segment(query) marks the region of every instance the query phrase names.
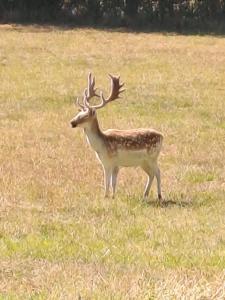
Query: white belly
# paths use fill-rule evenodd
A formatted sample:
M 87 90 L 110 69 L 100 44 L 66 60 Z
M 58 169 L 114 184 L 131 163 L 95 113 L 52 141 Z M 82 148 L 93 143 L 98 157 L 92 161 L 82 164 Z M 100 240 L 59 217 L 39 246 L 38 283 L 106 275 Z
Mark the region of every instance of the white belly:
M 150 163 L 151 159 L 151 157 L 147 151 L 146 150 L 128 151 L 122 151 L 124 150 L 119 151 L 114 159 L 114 163 L 118 166 L 122 166 L 126 167 L 133 166 L 140 166 L 147 163 Z
M 158 154 L 149 152 L 145 149 L 141 150 L 129 150 L 131 151 L 120 150 L 114 155 L 111 158 L 106 152 L 100 153 L 96 152 L 97 157 L 104 166 L 109 166 L 114 167 L 112 166 L 125 167 L 134 167 L 154 164 L 157 158 Z

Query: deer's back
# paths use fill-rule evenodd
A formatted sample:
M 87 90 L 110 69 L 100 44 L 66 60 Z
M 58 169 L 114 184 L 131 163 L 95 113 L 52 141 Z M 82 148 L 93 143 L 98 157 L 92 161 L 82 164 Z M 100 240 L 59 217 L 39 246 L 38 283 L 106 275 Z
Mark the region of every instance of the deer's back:
M 151 153 L 155 152 L 159 153 L 162 145 L 163 138 L 162 134 L 157 131 L 153 129 L 146 129 L 138 128 L 140 129 L 125 130 L 109 129 L 104 132 L 105 141 L 110 152 L 117 152 L 122 150 L 125 151 L 140 151 L 151 152 Z

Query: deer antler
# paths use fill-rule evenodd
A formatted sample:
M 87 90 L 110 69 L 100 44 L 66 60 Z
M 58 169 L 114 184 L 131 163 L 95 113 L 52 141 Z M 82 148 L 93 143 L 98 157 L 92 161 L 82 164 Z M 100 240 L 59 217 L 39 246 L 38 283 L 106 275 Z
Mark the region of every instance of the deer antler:
M 97 95 L 96 92 L 97 88 L 95 88 L 95 77 L 93 77 L 91 73 L 89 73 L 88 78 L 88 86 L 84 91 L 84 95 L 83 102 L 85 107 L 90 107 L 90 106 L 89 102 L 92 97 L 99 97 L 98 93 Z
M 82 111 L 83 109 L 84 111 L 85 107 L 84 105 L 80 103 L 79 97 L 77 97 L 76 101 L 76 105 L 80 107 L 81 107 Z
M 120 93 L 121 93 L 126 89 L 121 89 L 124 85 L 124 83 L 120 83 L 120 76 L 117 77 L 109 74 L 109 76 L 111 79 L 111 90 L 110 94 L 107 99 L 103 96 L 103 92 L 101 90 L 100 95 L 100 96 L 96 93 L 95 82 L 95 77 L 93 77 L 91 73 L 89 73 L 88 78 L 88 84 L 87 88 L 85 88 L 83 96 L 83 104 L 80 103 L 79 98 L 77 98 L 76 104 L 82 108 L 83 110 L 86 108 L 90 108 L 98 109 L 103 107 L 108 103 L 117 99 L 120 98 Z M 93 97 L 100 97 L 101 99 L 101 103 L 97 105 L 90 105 L 89 100 Z
M 91 73 L 89 73 L 88 76 L 88 84 L 87 88 L 85 88 L 83 95 L 83 105 L 80 101 L 78 96 L 76 102 L 77 106 L 80 106 L 83 110 L 90 107 L 89 102 L 92 97 L 97 96 L 95 97 L 100 97 L 100 96 L 96 94 L 95 82 L 95 78 L 93 77 Z
M 124 85 L 124 83 L 120 83 L 119 80 L 120 80 L 120 76 L 116 77 L 109 74 L 109 76 L 111 79 L 111 90 L 110 94 L 107 99 L 103 96 L 103 92 L 101 91 L 100 93 L 101 103 L 97 105 L 93 106 L 90 106 L 88 102 L 88 107 L 98 109 L 103 107 L 108 103 L 117 99 L 120 98 L 120 93 L 122 93 L 125 89 L 120 90 Z

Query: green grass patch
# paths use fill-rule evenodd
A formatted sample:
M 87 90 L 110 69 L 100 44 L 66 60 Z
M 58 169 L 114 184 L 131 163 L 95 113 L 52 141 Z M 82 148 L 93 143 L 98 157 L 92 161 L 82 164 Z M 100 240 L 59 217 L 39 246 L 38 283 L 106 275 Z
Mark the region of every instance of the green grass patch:
M 1 47 L 0 56 L 0 76 L 1 80 L 0 101 L 0 276 L 0 299 L 181 299 L 185 298 L 212 299 L 217 295 L 218 299 L 223 299 L 225 256 L 224 230 L 225 226 L 224 185 L 224 123 L 225 41 L 222 37 L 120 32 L 103 30 L 58 28 L 52 27 L 2 25 L 0 32 Z M 140 169 L 126 169 L 119 172 L 117 198 L 103 199 L 102 169 L 86 141 L 82 130 L 72 130 L 69 123 L 77 111 L 73 104 L 75 98 L 83 95 L 89 70 L 96 74 L 96 84 L 106 95 L 111 91 L 107 73 L 120 74 L 126 88 L 123 98 L 98 112 L 100 126 L 104 129 L 113 128 L 123 129 L 143 127 L 154 128 L 164 134 L 164 143 L 160 163 L 164 202 L 160 204 L 157 199 L 155 180 L 147 202 L 142 199 L 146 176 Z

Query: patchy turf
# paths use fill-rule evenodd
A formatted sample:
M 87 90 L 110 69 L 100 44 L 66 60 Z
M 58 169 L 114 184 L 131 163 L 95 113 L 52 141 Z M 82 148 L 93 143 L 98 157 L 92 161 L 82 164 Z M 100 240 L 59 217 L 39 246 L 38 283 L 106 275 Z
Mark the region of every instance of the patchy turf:
M 190 36 L 100 31 L 88 29 L 61 30 L 53 27 L 17 26 L 1 25 L 0 33 L 0 218 L 0 299 L 197 299 L 225 299 L 225 187 L 224 178 L 225 120 L 224 97 L 225 67 L 225 41 L 223 37 L 199 36 Z M 69 123 L 76 111 L 73 105 L 74 95 L 81 95 L 86 83 L 87 73 L 91 70 L 97 76 L 97 86 L 103 87 L 105 91 L 109 88 L 107 73 L 120 74 L 126 85 L 127 90 L 122 99 L 110 105 L 98 113 L 100 125 L 104 128 L 118 128 L 153 127 L 165 135 L 163 152 L 160 158 L 164 204 L 160 207 L 156 200 L 156 190 L 155 185 L 147 203 L 141 198 L 146 178 L 140 169 L 123 169 L 119 175 L 117 199 L 103 199 L 102 170 L 81 131 L 71 129 Z

